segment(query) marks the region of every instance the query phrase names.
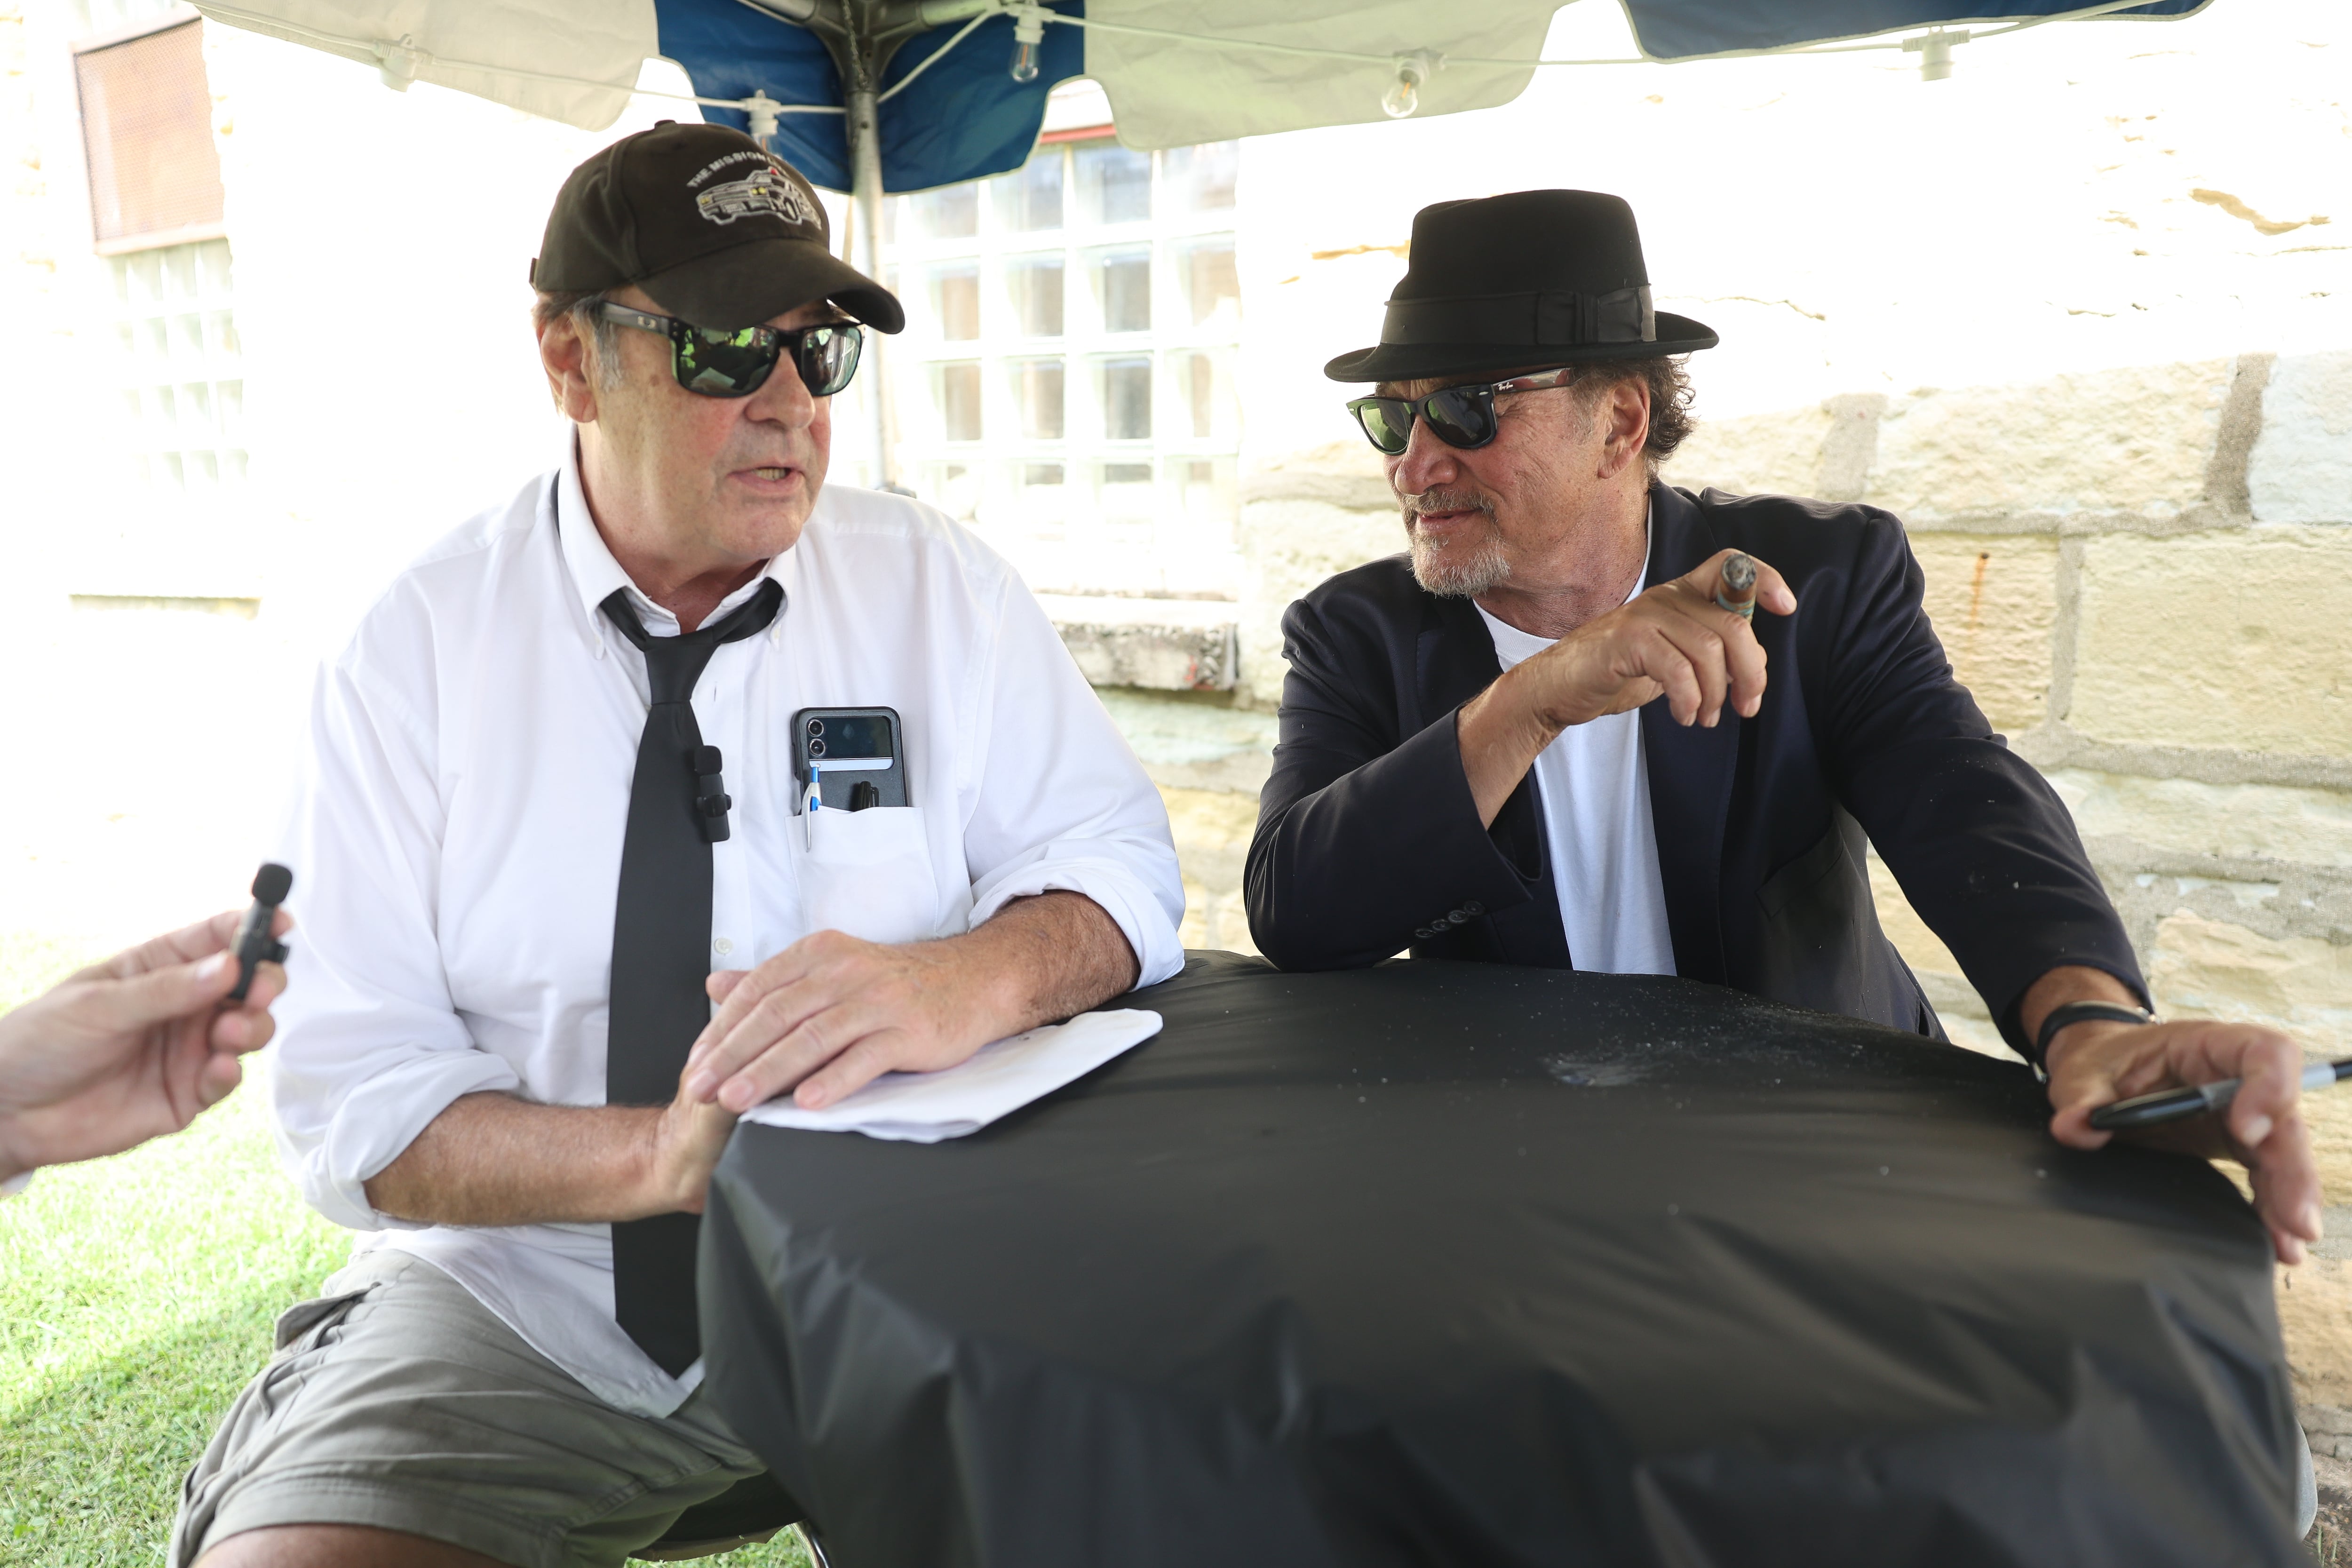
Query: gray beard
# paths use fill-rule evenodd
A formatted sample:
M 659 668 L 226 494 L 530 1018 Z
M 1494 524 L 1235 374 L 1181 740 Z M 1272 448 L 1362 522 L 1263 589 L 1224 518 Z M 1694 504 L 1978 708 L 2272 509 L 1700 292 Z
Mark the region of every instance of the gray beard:
M 1485 595 L 1509 576 L 1510 566 L 1499 542 L 1489 540 L 1474 552 L 1467 561 L 1440 562 L 1423 538 L 1416 534 L 1411 541 L 1412 570 L 1417 583 L 1423 590 L 1441 597 L 1475 597 Z
M 1413 498 L 1414 501 L 1435 502 L 1442 510 L 1466 504 L 1485 513 L 1490 532 L 1470 553 L 1467 559 L 1440 560 L 1427 540 L 1417 531 L 1415 508 L 1409 503 L 1404 513 L 1414 579 L 1423 590 L 1440 597 L 1476 597 L 1488 592 L 1508 578 L 1511 566 L 1500 539 L 1495 536 L 1493 510 L 1473 497 L 1433 491 Z

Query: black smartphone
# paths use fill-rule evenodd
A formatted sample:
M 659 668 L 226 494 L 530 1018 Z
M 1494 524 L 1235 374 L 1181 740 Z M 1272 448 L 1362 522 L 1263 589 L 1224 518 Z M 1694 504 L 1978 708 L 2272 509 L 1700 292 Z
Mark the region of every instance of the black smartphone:
M 801 788 L 794 810 L 802 810 L 812 785 L 820 791 L 823 810 L 848 810 L 877 806 L 906 806 L 910 804 L 898 714 L 889 707 L 803 709 L 793 719 L 794 773 Z

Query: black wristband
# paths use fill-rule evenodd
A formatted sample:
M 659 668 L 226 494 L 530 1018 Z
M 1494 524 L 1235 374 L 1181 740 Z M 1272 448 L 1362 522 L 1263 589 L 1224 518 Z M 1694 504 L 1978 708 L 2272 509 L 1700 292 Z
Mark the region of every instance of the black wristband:
M 2098 1001 L 2079 1001 L 2061 1005 L 2052 1009 L 2041 1025 L 2035 1043 L 2034 1064 L 2046 1071 L 2047 1051 L 2056 1034 L 2072 1024 L 2093 1019 L 2107 1020 L 2134 1025 L 2147 1025 L 2158 1021 L 2154 1014 L 2126 1005 Z

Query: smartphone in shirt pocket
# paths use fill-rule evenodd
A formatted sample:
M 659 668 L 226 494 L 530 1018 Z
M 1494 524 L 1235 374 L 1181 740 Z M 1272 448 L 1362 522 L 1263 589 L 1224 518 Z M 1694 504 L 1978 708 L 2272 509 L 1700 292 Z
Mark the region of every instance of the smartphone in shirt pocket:
M 900 721 L 895 710 L 886 707 L 802 709 L 793 720 L 803 908 L 811 931 L 833 929 L 872 942 L 902 943 L 937 935 L 938 900 L 923 810 L 911 803 Z
M 806 811 L 810 788 L 819 789 L 824 811 L 884 807 L 910 807 L 899 716 L 889 707 L 803 709 L 794 715 L 794 774 L 802 789 L 801 809 Z

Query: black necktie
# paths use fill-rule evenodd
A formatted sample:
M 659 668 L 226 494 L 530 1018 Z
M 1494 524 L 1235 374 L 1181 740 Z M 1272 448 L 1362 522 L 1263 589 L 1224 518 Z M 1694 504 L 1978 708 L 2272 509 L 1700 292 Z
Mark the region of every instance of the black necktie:
M 772 624 L 783 595 L 771 578 L 746 603 L 717 623 L 675 637 L 649 637 L 621 589 L 602 603 L 603 612 L 646 657 L 651 703 L 639 746 L 621 860 L 610 983 L 606 1103 L 613 1105 L 665 1105 L 675 1098 L 688 1049 L 711 1016 L 705 984 L 711 968 L 712 842 L 728 836 L 717 749 L 705 746 L 690 702 L 692 690 L 719 646 L 755 635 Z M 698 1217 L 677 1213 L 612 1224 L 616 1318 L 634 1341 L 671 1376 L 680 1374 L 700 1353 L 694 1288 Z

